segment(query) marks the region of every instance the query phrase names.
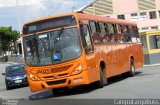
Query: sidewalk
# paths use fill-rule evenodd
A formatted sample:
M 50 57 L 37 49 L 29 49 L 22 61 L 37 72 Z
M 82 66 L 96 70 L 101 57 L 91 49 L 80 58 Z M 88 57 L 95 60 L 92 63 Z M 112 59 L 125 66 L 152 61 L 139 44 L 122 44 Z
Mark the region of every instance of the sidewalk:
M 16 62 L 0 62 L 0 64 L 19 64 Z

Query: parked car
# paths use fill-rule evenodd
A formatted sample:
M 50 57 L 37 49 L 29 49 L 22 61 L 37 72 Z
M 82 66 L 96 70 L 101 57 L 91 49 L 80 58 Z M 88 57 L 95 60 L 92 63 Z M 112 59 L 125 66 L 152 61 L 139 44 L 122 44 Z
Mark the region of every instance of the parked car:
M 1 74 L 4 75 L 5 75 L 5 79 L 6 87 L 7 90 L 11 89 L 12 87 L 25 85 L 26 87 L 28 84 L 27 77 L 26 76 L 26 72 L 25 65 L 23 64 L 12 64 L 14 65 L 10 65 L 6 67 L 5 71 L 6 72 Z

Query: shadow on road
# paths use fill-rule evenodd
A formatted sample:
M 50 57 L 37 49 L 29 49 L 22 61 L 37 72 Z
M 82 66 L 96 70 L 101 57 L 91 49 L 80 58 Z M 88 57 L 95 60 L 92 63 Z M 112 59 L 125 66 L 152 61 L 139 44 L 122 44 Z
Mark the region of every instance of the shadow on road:
M 124 74 L 120 74 L 122 75 L 115 76 L 108 79 L 108 83 L 110 83 L 107 85 L 112 85 L 113 84 L 124 80 L 130 77 L 131 76 Z M 140 71 L 136 71 L 135 74 L 135 76 L 138 76 L 143 73 Z
M 66 90 L 68 91 L 59 92 L 59 94 L 54 94 L 53 95 L 52 90 L 48 90 L 40 92 L 38 92 L 34 94 L 29 96 L 29 99 L 32 100 L 37 100 L 49 98 L 60 97 L 64 96 L 68 96 L 80 94 L 85 94 L 91 92 L 92 92 L 98 89 L 99 88 L 96 88 L 94 83 L 91 83 L 93 84 L 83 86 L 71 87 L 73 88 Z M 120 76 L 116 76 L 108 79 L 108 83 L 109 83 L 108 85 L 111 85 L 124 80 L 130 77 L 128 76 L 118 75 Z M 143 72 L 141 72 L 137 71 L 135 75 L 136 76 L 137 76 Z M 107 87 L 107 85 L 105 86 L 103 87 Z
M 11 90 L 23 88 L 28 87 L 28 85 L 22 85 L 18 86 L 15 86 L 10 88 L 9 90 Z
M 30 96 L 29 97 L 30 100 L 36 100 L 50 98 L 58 97 L 67 96 L 75 95 L 76 93 L 76 95 L 79 94 L 85 94 L 93 91 L 97 89 L 93 86 L 93 84 L 89 85 L 82 86 L 72 87 L 70 88 L 66 91 L 61 91 L 57 94 L 53 94 L 52 91 L 53 90 L 48 90 L 41 92 L 35 94 Z

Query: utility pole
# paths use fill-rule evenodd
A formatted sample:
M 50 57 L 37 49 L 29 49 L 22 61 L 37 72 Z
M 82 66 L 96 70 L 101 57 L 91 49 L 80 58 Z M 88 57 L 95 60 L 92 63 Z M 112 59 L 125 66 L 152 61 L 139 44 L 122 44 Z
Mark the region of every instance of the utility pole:
M 22 49 L 22 57 L 24 58 L 23 43 L 22 45 L 23 42 L 22 39 L 22 35 L 21 37 L 22 33 L 21 23 L 20 19 L 19 8 L 18 0 L 16 0 L 17 15 L 18 22 L 20 33 L 20 37 Z M 17 44 L 17 43 L 16 42 L 16 44 Z M 19 51 L 18 50 L 18 52 L 19 52 Z
M 18 0 L 16 0 L 16 2 L 17 14 L 18 23 L 20 32 L 20 36 L 22 34 L 21 29 L 21 25 L 19 13 L 19 7 Z

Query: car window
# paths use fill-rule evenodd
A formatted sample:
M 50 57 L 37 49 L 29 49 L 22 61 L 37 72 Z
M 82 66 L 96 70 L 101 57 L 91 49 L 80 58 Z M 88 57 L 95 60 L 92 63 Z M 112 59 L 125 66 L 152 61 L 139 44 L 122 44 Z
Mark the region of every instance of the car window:
M 25 66 L 23 65 L 17 65 L 13 66 L 10 66 L 6 68 L 6 74 L 7 76 L 14 75 L 25 74 L 26 72 Z

